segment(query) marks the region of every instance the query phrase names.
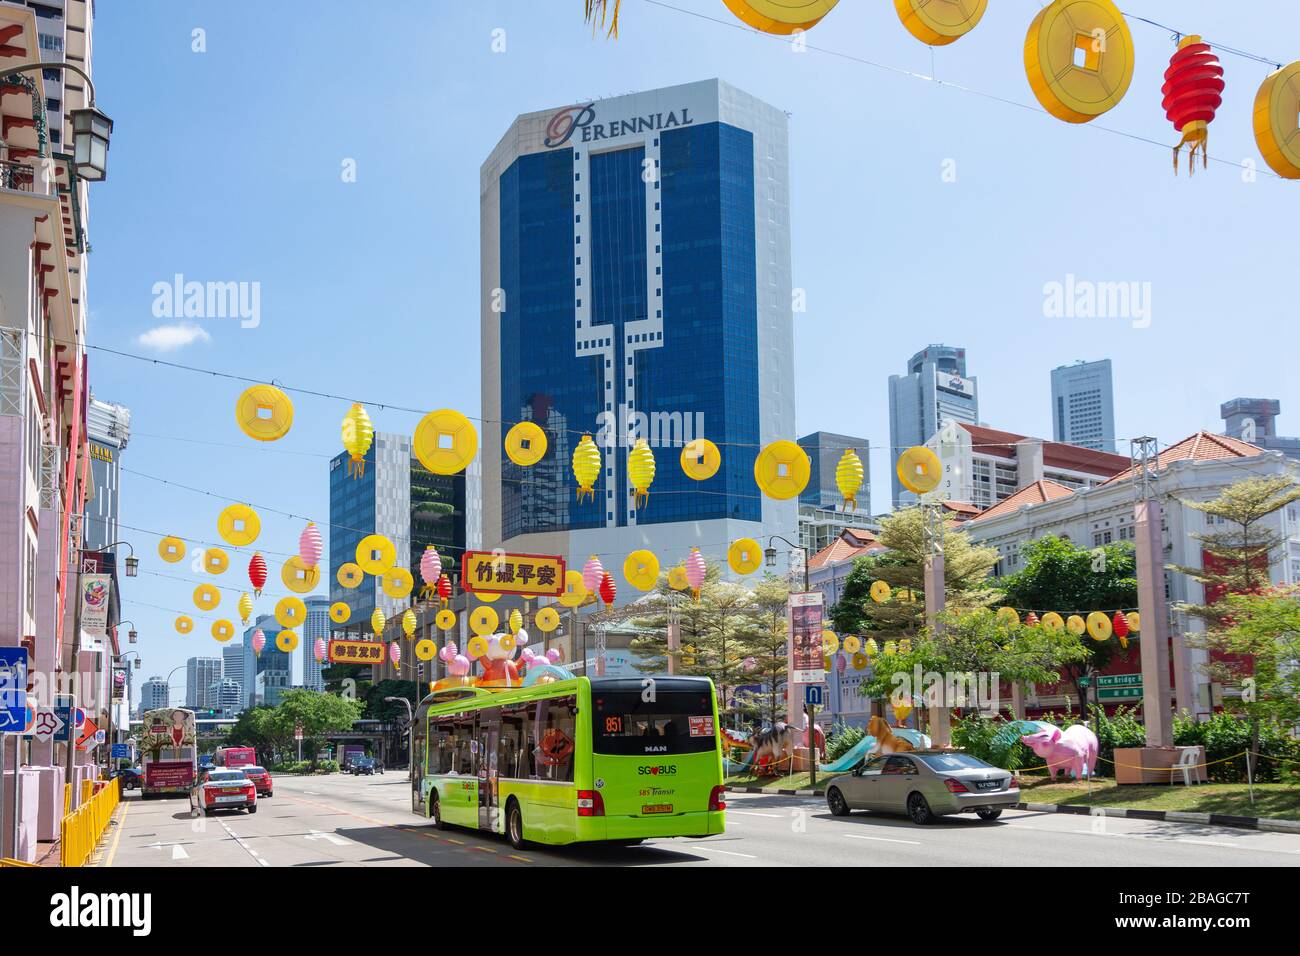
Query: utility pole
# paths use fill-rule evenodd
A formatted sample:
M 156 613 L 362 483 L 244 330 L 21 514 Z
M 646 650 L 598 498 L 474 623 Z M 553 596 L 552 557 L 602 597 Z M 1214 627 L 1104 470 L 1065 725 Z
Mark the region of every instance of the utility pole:
M 1164 587 L 1162 509 L 1155 487 L 1158 476 L 1158 443 L 1154 437 L 1141 437 L 1131 441 L 1132 474 L 1136 500 L 1134 518 L 1139 610 L 1141 621 L 1140 656 L 1143 685 L 1143 716 L 1147 747 L 1169 747 L 1173 745 L 1169 670 L 1168 625 Z

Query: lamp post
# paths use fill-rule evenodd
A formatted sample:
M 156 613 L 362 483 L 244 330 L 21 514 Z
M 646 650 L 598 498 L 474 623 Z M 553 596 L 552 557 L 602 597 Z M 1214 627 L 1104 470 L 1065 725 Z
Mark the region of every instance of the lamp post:
M 88 181 L 102 181 L 106 179 L 107 169 L 107 154 L 113 126 L 112 119 L 95 107 L 95 88 L 90 76 L 81 68 L 71 63 L 58 61 L 23 64 L 2 70 L 4 74 L 50 70 L 64 70 L 76 73 L 86 83 L 87 97 L 87 106 L 81 109 L 69 111 L 69 116 L 72 121 L 74 146 L 72 166 L 80 177 Z
M 115 662 L 123 660 L 131 654 L 135 654 L 138 668 L 140 657 L 138 651 L 130 651 L 119 655 L 110 664 L 110 687 L 108 713 L 108 724 L 106 737 L 109 752 L 106 756 L 105 765 L 111 769 L 113 765 L 112 748 L 114 744 L 114 716 L 115 704 L 114 697 L 116 690 L 113 671 Z M 125 625 L 131 625 L 132 629 L 128 630 L 129 642 L 134 644 L 139 634 L 133 629 L 136 623 L 132 620 L 118 622 L 117 627 L 121 628 Z M 133 555 L 131 560 L 135 562 Z
M 408 718 L 408 779 L 413 791 L 415 778 L 414 767 L 415 760 L 414 745 L 414 728 L 413 713 L 410 701 L 403 697 L 389 696 L 384 698 L 384 701 L 389 703 L 400 702 L 405 706 Z
M 773 544 L 775 540 L 780 540 L 790 548 L 801 551 L 803 558 L 804 593 L 811 591 L 809 579 L 808 550 L 806 546 L 797 545 L 780 535 L 770 535 L 765 554 L 765 565 L 769 568 L 775 567 L 777 552 Z M 813 707 L 805 702 L 804 708 L 807 736 L 807 747 L 809 759 L 810 787 L 816 787 L 817 755 L 815 745 L 815 731 Z M 793 688 L 794 683 L 787 677 L 788 687 Z

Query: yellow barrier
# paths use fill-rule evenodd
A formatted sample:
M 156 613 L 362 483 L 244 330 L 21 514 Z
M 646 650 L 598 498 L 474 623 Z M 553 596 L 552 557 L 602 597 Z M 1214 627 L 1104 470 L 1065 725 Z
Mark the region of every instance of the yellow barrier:
M 98 793 L 93 793 L 94 784 L 89 781 L 83 782 L 83 801 L 76 811 L 64 816 L 61 826 L 61 865 L 65 867 L 81 867 L 88 861 L 120 801 L 120 780 L 114 780 L 102 786 Z M 70 799 L 71 785 L 65 786 L 65 800 Z
M 0 867 L 37 867 L 37 864 L 29 863 L 9 858 L 0 858 Z

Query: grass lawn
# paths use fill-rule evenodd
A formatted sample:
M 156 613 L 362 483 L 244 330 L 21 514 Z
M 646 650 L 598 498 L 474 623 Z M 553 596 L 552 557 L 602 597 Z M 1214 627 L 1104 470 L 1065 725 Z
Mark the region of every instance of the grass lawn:
M 750 774 L 737 775 L 725 778 L 724 783 L 729 786 L 744 787 L 757 787 L 783 789 L 809 789 L 809 772 L 804 772 L 783 776 L 758 776 Z M 823 790 L 827 780 L 836 774 L 829 774 L 818 772 L 816 790 Z
M 1099 778 L 1093 783 L 1091 794 L 1087 783 L 1033 783 L 1027 778 L 1021 777 L 1022 798 L 1025 802 L 1109 806 L 1142 809 L 1226 814 L 1250 817 L 1267 817 L 1300 820 L 1300 787 L 1279 783 L 1255 784 L 1255 803 L 1251 804 L 1247 784 L 1196 784 L 1190 788 L 1183 785 L 1115 785 L 1113 781 Z

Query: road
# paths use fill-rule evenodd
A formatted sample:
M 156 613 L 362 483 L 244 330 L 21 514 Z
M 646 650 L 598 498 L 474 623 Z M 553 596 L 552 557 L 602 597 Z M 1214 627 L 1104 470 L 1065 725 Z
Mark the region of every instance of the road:
M 517 853 L 502 839 L 462 830 L 437 831 L 411 814 L 405 776 L 393 772 L 380 776 L 276 777 L 274 797 L 259 799 L 257 814 L 232 813 L 193 819 L 184 799 L 141 801 L 138 792 L 129 795 L 98 855 L 99 866 L 134 867 L 508 866 L 938 866 L 995 865 L 1232 867 L 1230 866 L 1300 866 L 1300 836 L 1220 827 L 1009 810 L 994 824 L 963 816 L 920 828 L 903 818 L 858 813 L 846 819 L 831 817 L 820 798 L 751 794 L 728 794 L 728 833 L 714 838 L 652 840 L 638 847 L 583 846 L 553 849 L 534 847 Z

